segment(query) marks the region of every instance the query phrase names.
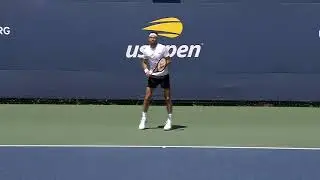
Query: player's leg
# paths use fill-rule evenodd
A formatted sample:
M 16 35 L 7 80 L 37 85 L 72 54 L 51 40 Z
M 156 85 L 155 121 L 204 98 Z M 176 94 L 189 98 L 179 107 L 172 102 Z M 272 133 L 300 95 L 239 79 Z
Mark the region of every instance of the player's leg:
M 150 101 L 152 97 L 153 92 L 153 88 L 147 87 L 146 86 L 146 90 L 143 103 L 143 115 L 147 115 L 146 114 L 148 110 L 150 105 Z
M 170 130 L 172 126 L 172 108 L 171 93 L 170 87 L 168 88 L 164 88 L 164 97 L 166 105 L 168 115 L 166 123 L 164 127 L 164 130 Z
M 161 84 L 162 89 L 163 87 L 164 93 L 164 97 L 167 111 L 168 115 L 166 123 L 164 127 L 165 130 L 167 130 L 171 129 L 172 119 L 172 102 L 171 97 L 170 80 L 169 76 L 170 75 L 166 76 L 163 80 Z
M 147 113 L 150 105 L 150 101 L 152 97 L 153 91 L 153 89 L 157 87 L 157 83 L 152 77 L 148 78 L 148 85 L 147 85 L 145 94 L 143 104 L 142 116 L 140 121 L 139 128 L 140 129 L 145 129 L 146 127 L 147 117 Z
M 172 106 L 171 93 L 170 86 L 169 88 L 165 88 L 164 91 L 164 97 L 166 105 L 168 115 L 170 115 L 172 114 Z M 172 116 L 168 116 L 170 117 Z
M 147 116 L 147 112 L 149 108 L 150 104 L 150 102 L 152 95 L 153 89 L 149 87 L 146 87 L 146 90 L 143 103 L 143 108 L 142 115 L 139 126 L 139 129 L 144 129 L 146 128 Z

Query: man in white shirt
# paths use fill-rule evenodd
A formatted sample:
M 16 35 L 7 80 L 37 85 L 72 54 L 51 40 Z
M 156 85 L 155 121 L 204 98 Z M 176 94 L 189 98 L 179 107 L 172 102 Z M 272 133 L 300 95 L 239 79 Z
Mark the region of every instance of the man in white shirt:
M 147 113 L 149 106 L 150 100 L 152 96 L 153 91 L 159 84 L 164 91 L 164 97 L 166 104 L 168 115 L 166 123 L 163 130 L 170 130 L 172 122 L 172 106 L 170 88 L 170 81 L 168 65 L 163 72 L 155 73 L 152 72 L 157 65 L 158 61 L 163 58 L 167 59 L 168 64 L 171 63 L 171 59 L 169 55 L 168 49 L 163 45 L 157 42 L 158 34 L 153 32 L 149 34 L 148 40 L 148 44 L 142 51 L 143 55 L 142 56 L 142 67 L 145 73 L 148 78 L 148 84 L 146 88 L 146 93 L 144 99 L 142 116 L 140 122 L 139 129 L 145 129 L 147 120 Z

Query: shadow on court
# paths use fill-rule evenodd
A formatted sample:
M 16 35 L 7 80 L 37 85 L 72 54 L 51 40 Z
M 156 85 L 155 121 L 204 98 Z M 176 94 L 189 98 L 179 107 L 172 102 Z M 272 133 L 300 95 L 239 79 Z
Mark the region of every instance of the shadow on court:
M 183 129 L 187 128 L 187 126 L 181 125 L 172 125 L 172 126 L 171 130 L 168 131 L 179 130 L 185 130 Z M 165 126 L 161 125 L 156 127 L 150 127 L 145 129 L 163 129 L 164 127 Z

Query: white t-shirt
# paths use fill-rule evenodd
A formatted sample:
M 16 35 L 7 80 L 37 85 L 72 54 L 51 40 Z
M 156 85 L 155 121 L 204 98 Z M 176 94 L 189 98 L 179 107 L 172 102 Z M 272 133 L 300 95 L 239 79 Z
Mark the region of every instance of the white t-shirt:
M 168 48 L 167 50 L 166 46 L 159 43 L 158 43 L 156 47 L 154 49 L 149 45 L 143 46 L 145 47 L 141 50 L 143 54 L 142 57 L 143 59 L 147 59 L 149 63 L 149 69 L 152 70 L 155 68 L 159 60 L 165 57 L 168 57 L 169 55 Z M 152 75 L 157 76 L 163 76 L 168 74 L 168 68 L 167 66 L 163 72 L 153 73 L 152 74 Z

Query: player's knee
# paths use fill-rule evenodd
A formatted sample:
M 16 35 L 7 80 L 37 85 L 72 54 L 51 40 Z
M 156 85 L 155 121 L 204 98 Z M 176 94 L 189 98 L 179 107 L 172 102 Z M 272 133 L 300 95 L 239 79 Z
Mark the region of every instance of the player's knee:
M 151 96 L 145 96 L 144 101 L 150 101 L 151 100 Z
M 166 102 L 170 102 L 171 100 L 170 96 L 164 96 L 164 98 Z
M 152 93 L 148 92 L 148 94 L 147 92 L 144 99 L 146 100 L 150 100 L 152 96 Z

